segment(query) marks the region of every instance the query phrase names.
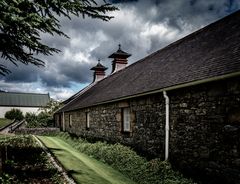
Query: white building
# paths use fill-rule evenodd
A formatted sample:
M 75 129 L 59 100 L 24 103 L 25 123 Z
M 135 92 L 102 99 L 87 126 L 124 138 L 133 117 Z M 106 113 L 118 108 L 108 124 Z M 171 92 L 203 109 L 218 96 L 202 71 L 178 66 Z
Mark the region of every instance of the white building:
M 19 109 L 23 112 L 24 116 L 27 112 L 38 113 L 39 113 L 39 108 L 46 106 L 49 101 L 50 101 L 50 97 L 49 94 L 44 94 L 26 93 L 6 92 L 0 92 L 0 118 L 4 118 L 5 113 L 8 111 L 9 111 L 14 108 L 17 109 Z

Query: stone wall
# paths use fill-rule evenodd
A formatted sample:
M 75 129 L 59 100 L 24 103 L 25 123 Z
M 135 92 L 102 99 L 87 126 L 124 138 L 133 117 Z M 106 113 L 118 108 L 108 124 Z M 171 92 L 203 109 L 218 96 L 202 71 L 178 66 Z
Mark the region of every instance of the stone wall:
M 20 128 L 18 129 L 17 129 L 13 132 L 16 134 L 25 134 L 30 135 L 28 134 L 39 135 L 51 135 L 56 134 L 60 132 L 60 129 L 58 128 Z
M 170 118 L 170 159 L 174 165 L 189 174 L 197 177 L 206 178 L 207 182 L 206 183 L 227 183 L 236 183 L 236 181 L 240 181 L 240 78 L 236 78 L 212 83 L 204 84 L 189 88 L 184 88 L 180 90 L 170 92 L 169 94 L 171 101 Z
M 137 99 L 104 105 L 100 105 L 95 107 L 90 108 L 72 112 L 69 113 L 65 112 L 65 123 L 66 131 L 90 139 L 101 140 L 105 140 L 109 142 L 119 142 L 131 146 L 143 154 L 147 153 L 151 155 L 148 156 L 153 156 L 158 157 L 163 156 L 164 140 L 164 106 L 162 93 L 161 94 L 153 95 L 146 98 Z M 129 107 L 131 112 L 131 132 L 122 132 L 122 109 L 128 107 Z M 88 111 L 90 114 L 90 127 L 86 129 L 86 114 Z M 69 117 L 70 113 L 72 116 L 72 124 L 70 127 Z
M 238 77 L 180 89 L 167 92 L 170 99 L 170 154 L 169 159 L 175 167 L 190 175 L 201 179 L 205 178 L 205 183 L 238 183 L 240 180 L 240 78 Z M 164 158 L 165 122 L 165 100 L 162 93 L 160 93 L 139 98 L 135 98 L 127 101 L 102 105 L 67 113 L 65 111 L 65 126 L 67 131 L 74 134 L 93 139 L 104 140 L 111 142 L 119 142 L 131 146 L 141 153 L 147 153 L 147 156 Z M 122 132 L 122 117 L 121 113 L 123 107 L 130 107 L 131 113 L 131 132 L 127 133 Z M 86 113 L 90 112 L 90 128 L 86 129 Z M 69 125 L 69 114 L 72 114 L 72 123 L 71 128 Z

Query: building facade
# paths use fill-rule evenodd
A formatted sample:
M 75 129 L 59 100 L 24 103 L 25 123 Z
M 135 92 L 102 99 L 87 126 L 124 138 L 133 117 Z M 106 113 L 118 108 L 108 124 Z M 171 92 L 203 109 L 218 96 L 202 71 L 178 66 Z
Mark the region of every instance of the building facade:
M 132 147 L 140 153 L 150 158 L 157 157 L 170 160 L 173 165 L 184 172 L 201 179 L 206 178 L 206 183 L 238 183 L 240 179 L 240 31 L 240 11 L 239 11 L 198 31 L 162 49 L 127 67 L 127 59 L 130 55 L 120 49 L 109 57 L 113 59 L 113 68 L 111 74 L 99 81 L 95 81 L 89 86 L 75 95 L 66 102 L 65 106 L 55 114 L 56 125 L 65 131 L 93 140 L 104 140 L 110 142 L 119 142 Z
M 36 113 L 40 113 L 39 108 L 45 107 L 50 100 L 49 94 L 43 94 L 27 93 L 7 92 L 0 92 L 0 118 L 4 118 L 6 112 L 11 110 L 12 109 L 19 109 L 23 112 L 24 116 L 27 112 Z

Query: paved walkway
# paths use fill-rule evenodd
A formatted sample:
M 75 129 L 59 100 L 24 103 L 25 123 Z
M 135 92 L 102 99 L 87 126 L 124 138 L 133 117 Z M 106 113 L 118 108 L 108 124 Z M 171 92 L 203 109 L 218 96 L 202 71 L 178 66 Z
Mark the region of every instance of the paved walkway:
M 74 179 L 77 183 L 82 184 L 134 184 L 134 182 L 124 176 L 119 172 L 115 170 L 111 167 L 81 153 L 70 145 L 65 142 L 61 139 L 56 137 L 38 136 L 38 137 L 49 149 L 59 161 L 67 171 Z

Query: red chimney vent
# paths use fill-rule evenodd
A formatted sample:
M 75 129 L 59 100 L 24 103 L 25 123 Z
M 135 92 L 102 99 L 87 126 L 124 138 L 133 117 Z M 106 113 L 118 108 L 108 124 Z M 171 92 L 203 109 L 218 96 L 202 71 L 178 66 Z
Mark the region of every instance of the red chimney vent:
M 91 70 L 94 70 L 94 75 L 93 73 L 94 78 L 93 79 L 93 83 L 101 80 L 105 77 L 105 70 L 107 70 L 107 68 L 100 63 L 100 60 L 98 60 L 98 64 L 94 67 L 91 68 Z
M 125 68 L 128 63 L 128 62 L 127 58 L 131 56 L 131 54 L 129 54 L 121 50 L 121 46 L 119 43 L 119 49 L 115 52 L 109 56 L 109 58 L 113 58 L 114 60 L 112 62 L 112 73 L 113 73 L 122 69 Z

